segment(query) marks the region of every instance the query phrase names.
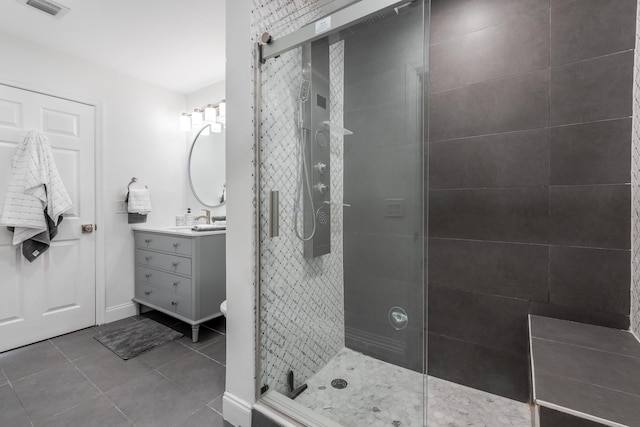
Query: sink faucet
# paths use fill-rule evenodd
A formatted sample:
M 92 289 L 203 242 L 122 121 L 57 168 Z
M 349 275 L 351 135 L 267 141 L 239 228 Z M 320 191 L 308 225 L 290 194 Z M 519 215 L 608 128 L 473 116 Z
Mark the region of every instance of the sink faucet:
M 208 224 L 212 223 L 211 222 L 211 211 L 207 209 L 203 209 L 201 210 L 205 211 L 205 215 L 201 215 L 194 218 L 194 222 L 198 221 L 200 219 L 205 219 L 205 223 Z

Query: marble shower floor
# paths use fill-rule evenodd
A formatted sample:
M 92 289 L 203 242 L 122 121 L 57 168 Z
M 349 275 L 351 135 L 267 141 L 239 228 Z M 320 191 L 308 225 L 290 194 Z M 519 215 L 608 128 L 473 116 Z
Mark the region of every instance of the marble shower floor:
M 297 402 L 345 426 L 422 426 L 423 408 L 423 375 L 413 371 L 389 364 L 345 348 L 321 370 L 307 381 L 308 389 L 296 398 Z M 531 427 L 531 415 L 529 405 L 432 377 L 428 377 L 428 427 L 501 427 L 505 426 L 522 427 Z M 337 389 L 331 386 L 331 381 L 337 378 L 345 379 L 348 385 L 343 389 Z

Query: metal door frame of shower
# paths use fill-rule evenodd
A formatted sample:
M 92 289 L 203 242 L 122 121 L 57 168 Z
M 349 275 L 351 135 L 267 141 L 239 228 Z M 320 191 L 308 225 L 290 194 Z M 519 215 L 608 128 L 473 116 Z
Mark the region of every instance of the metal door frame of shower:
M 289 34 L 274 40 L 267 32 L 262 35 L 263 43 L 257 42 L 253 43 L 254 69 L 253 77 L 254 105 L 254 164 L 255 206 L 255 287 L 256 291 L 255 320 L 255 403 L 254 408 L 266 415 L 278 415 L 284 423 L 298 422 L 269 404 L 260 403 L 262 394 L 260 353 L 261 329 L 260 315 L 261 309 L 261 276 L 260 272 L 261 260 L 261 203 L 260 196 L 261 180 L 260 173 L 261 157 L 260 153 L 261 129 L 261 67 L 268 59 L 275 58 L 282 54 L 305 44 L 334 34 L 350 26 L 366 20 L 370 16 L 383 10 L 398 7 L 412 3 L 418 0 L 333 0 L 320 5 L 332 4 L 331 11 L 321 18 L 314 21 Z M 328 28 L 325 28 L 327 18 L 329 18 Z M 320 28 L 316 25 L 324 21 Z M 426 421 L 426 410 L 424 416 Z

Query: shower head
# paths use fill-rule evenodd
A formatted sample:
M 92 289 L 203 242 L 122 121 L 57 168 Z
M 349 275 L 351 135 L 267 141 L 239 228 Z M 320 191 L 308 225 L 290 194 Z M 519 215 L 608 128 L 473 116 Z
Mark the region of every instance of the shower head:
M 299 99 L 302 103 L 307 101 L 309 97 L 310 85 L 310 81 L 303 78 L 301 80 L 299 94 Z

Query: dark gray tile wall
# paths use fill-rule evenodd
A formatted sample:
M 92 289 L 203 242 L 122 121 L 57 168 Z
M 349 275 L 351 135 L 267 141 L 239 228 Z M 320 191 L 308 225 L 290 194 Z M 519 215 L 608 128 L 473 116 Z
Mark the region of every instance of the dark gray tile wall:
M 555 66 L 606 55 L 627 50 L 634 49 L 635 33 L 635 6 L 633 1 L 618 1 L 604 2 L 600 0 L 582 0 L 578 2 L 566 2 L 552 1 L 552 6 L 558 4 L 558 8 L 554 8 L 551 23 L 551 65 Z
M 625 117 L 630 117 L 632 108 L 632 93 L 629 88 L 632 81 L 634 56 L 633 51 L 629 50 L 619 53 L 572 63 L 551 68 L 550 97 L 550 122 L 552 126 L 588 122 Z
M 550 0 L 432 0 L 428 138 L 428 316 L 428 371 L 432 375 L 524 401 L 530 398 L 526 318 L 528 312 L 621 328 L 629 326 L 630 238 L 630 174 L 632 81 L 635 35 L 635 2 L 624 0 Z
M 425 296 L 423 288 L 423 246 L 422 167 L 423 145 L 419 139 L 421 122 L 417 118 L 421 116 L 420 80 L 424 74 L 422 16 L 417 7 L 409 6 L 402 14 L 393 14 L 374 26 L 360 25 L 344 37 L 345 59 L 344 127 L 354 132 L 344 138 L 344 202 L 351 205 L 343 209 L 344 227 L 344 282 L 346 346 L 367 355 L 424 373 L 425 358 L 424 349 Z M 390 309 L 400 306 L 407 313 L 409 320 L 406 328 L 397 331 L 390 322 Z
M 630 183 L 630 169 L 625 166 L 631 164 L 631 118 L 557 127 L 549 129 L 550 163 L 550 185 L 576 185 Z
M 544 407 L 540 407 L 540 426 L 543 427 L 603 427 L 606 425 L 603 424 L 577 417 L 572 415 Z
M 442 141 L 435 141 L 430 144 L 429 185 L 431 189 L 464 188 L 532 187 L 547 185 L 549 173 L 549 133 L 547 129 L 532 130 Z M 571 151 L 570 147 L 564 151 Z M 568 156 L 574 153 L 567 153 Z
M 429 105 L 430 111 L 429 124 L 430 140 L 435 141 L 547 127 L 549 120 L 549 69 L 496 80 L 492 80 L 448 91 L 430 94 Z

